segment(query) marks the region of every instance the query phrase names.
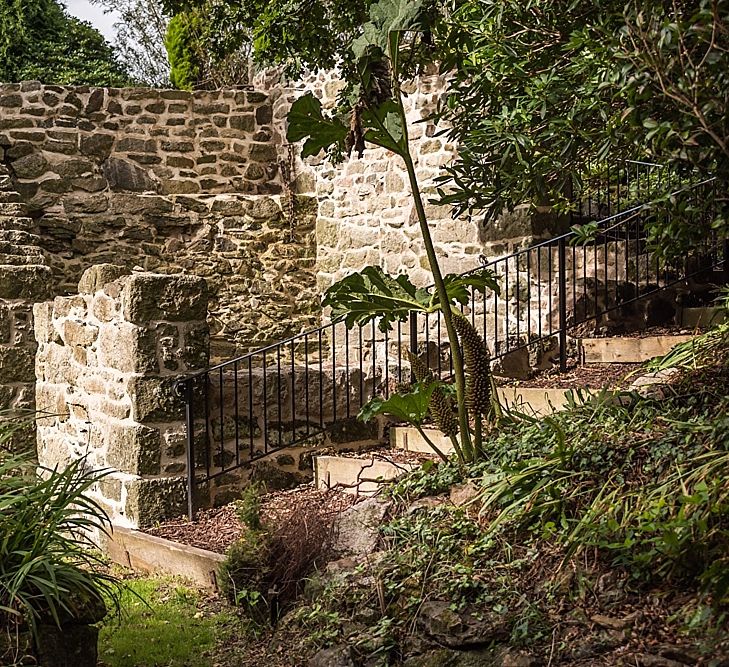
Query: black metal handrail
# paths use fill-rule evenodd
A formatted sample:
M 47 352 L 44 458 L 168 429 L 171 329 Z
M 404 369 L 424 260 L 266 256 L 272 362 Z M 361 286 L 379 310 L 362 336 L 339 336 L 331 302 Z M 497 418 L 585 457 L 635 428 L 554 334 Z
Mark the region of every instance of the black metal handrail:
M 453 370 L 441 312 L 430 314 L 412 313 L 408 322 L 397 322 L 390 332 L 380 332 L 374 322 L 348 330 L 342 321 L 329 322 L 186 377 L 177 385 L 186 405 L 188 493 L 188 513 L 193 517 L 197 491 L 202 485 L 223 486 L 252 462 L 295 445 L 314 443 L 334 425 L 350 420 L 369 399 L 378 394 L 385 396 L 411 380 L 408 353 L 419 354 L 438 377 L 447 378 Z M 598 197 L 585 207 L 594 214 L 574 216 L 582 222 L 598 219 L 594 237 L 585 245 L 572 245 L 573 231 L 491 260 L 467 274 L 489 269 L 500 281 L 501 293 L 472 291 L 469 305 L 462 310 L 485 338 L 494 360 L 507 365 L 517 352 L 542 348 L 565 368 L 568 354 L 567 330 L 619 310 L 626 311 L 637 301 L 723 263 L 726 269 L 727 242 L 709 238 L 678 266 L 666 267 L 654 262 L 648 252 L 643 218 L 651 212 L 643 205 L 632 203 L 631 198 L 640 187 L 631 189 L 631 197 L 624 196 L 628 184 L 621 178 L 613 185 L 612 214 L 603 217 Z M 704 199 L 713 187 L 713 178 L 675 191 Z

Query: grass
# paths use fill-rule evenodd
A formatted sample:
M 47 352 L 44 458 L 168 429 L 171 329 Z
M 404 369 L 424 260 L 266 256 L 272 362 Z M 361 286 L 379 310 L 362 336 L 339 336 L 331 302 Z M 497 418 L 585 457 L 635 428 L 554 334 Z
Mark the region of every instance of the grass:
M 101 628 L 99 642 L 100 664 L 106 667 L 208 667 L 212 667 L 214 651 L 235 615 L 206 593 L 195 589 L 178 579 L 149 577 L 128 580 L 121 601 L 121 616 L 109 617 Z

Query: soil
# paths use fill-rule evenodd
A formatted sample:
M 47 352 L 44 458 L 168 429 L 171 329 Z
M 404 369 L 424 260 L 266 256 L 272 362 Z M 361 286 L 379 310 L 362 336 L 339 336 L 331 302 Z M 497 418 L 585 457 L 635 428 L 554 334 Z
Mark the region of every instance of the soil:
M 583 338 L 604 338 L 608 337 L 623 338 L 645 338 L 654 336 L 673 335 L 687 335 L 696 334 L 695 330 L 683 326 L 674 325 L 670 326 L 657 326 L 639 330 L 617 333 L 613 331 L 604 331 L 598 330 L 588 336 L 583 336 Z
M 504 386 L 515 386 L 529 388 L 552 388 L 569 389 L 588 388 L 592 389 L 605 388 L 627 388 L 633 381 L 635 373 L 641 368 L 643 364 L 627 363 L 590 364 L 581 366 L 573 363 L 564 374 L 557 368 L 549 369 L 528 380 L 517 381 L 511 380 L 503 380 L 497 384 Z
M 192 523 L 185 517 L 169 520 L 156 527 L 147 529 L 147 533 L 183 544 L 219 553 L 225 553 L 229 546 L 242 536 L 246 529 L 238 518 L 235 503 L 218 508 L 200 510 Z M 318 508 L 319 513 L 323 515 L 333 515 L 341 512 L 362 499 L 336 490 L 317 490 L 311 483 L 289 490 L 272 492 L 261 496 L 261 519 L 265 525 L 278 525 L 297 507 L 304 503 Z
M 356 451 L 331 451 L 323 450 L 317 453 L 317 455 L 326 455 L 330 454 L 345 458 L 368 459 L 374 458 L 383 461 L 392 463 L 396 465 L 411 464 L 418 465 L 428 460 L 432 460 L 435 458 L 434 454 L 419 452 L 408 451 L 400 449 L 390 449 L 377 446 L 371 448 L 363 449 Z

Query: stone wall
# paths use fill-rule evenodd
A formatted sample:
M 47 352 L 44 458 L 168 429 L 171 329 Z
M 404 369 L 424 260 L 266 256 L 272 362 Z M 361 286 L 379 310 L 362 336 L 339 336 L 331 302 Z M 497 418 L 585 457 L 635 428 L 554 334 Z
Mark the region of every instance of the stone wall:
M 320 292 L 350 273 L 374 264 L 393 274 L 407 273 L 416 285 L 430 285 L 432 279 L 423 247 L 406 171 L 403 162 L 384 149 L 369 146 L 361 159 L 354 154 L 340 165 L 333 165 L 321 155 L 303 162 L 294 158 L 290 160 L 297 191 L 315 193 L 318 203 L 317 230 L 317 278 Z M 505 214 L 486 228 L 477 216 L 452 219 L 450 208 L 428 203 L 436 194 L 435 180 L 457 155 L 457 147 L 442 136 L 430 117 L 446 90 L 446 78 L 428 73 L 405 86 L 405 104 L 411 148 L 435 246 L 443 273 L 460 273 L 478 267 L 481 258 L 492 259 L 566 230 L 566 222 L 546 213 L 530 213 L 527 207 Z M 285 136 L 285 116 L 293 100 L 310 91 L 331 111 L 341 86 L 333 73 L 320 72 L 297 82 L 286 81 L 270 71 L 256 77 L 256 84 L 267 90 L 273 109 L 273 121 L 277 134 Z
M 46 210 L 58 208 L 71 195 L 89 198 L 88 194 L 110 190 L 171 194 L 221 193 L 278 194 L 283 190 L 278 174 L 278 158 L 271 126 L 272 110 L 266 94 L 259 91 L 243 90 L 190 92 L 141 88 L 118 89 L 46 86 L 36 82 L 0 85 L 0 129 L 10 140 L 9 163 L 22 188 L 21 192 L 33 208 Z
M 210 321 L 216 357 L 226 357 L 287 336 L 317 322 L 320 309 L 315 280 L 315 207 L 310 199 L 294 197 L 281 173 L 289 156 L 282 147 L 281 127 L 272 122 L 272 107 L 268 94 L 254 90 L 185 92 L 168 90 L 59 87 L 31 83 L 0 85 L 0 148 L 14 185 L 35 221 L 35 227 L 54 273 L 53 293 L 72 294 L 85 268 L 105 261 L 162 273 L 183 272 L 206 277 L 211 291 Z
M 163 518 L 184 513 L 186 506 L 185 422 L 183 404 L 175 392 L 175 382 L 181 376 L 208 366 L 207 286 L 204 279 L 190 276 L 137 273 L 130 275 L 122 266 L 102 265 L 87 270 L 79 283 L 79 293 L 35 305 L 34 314 L 38 351 L 36 361 L 37 386 L 36 393 L 37 409 L 46 413 L 37 419 L 38 462 L 49 467 L 62 466 L 70 460 L 85 456 L 90 468 L 112 471 L 99 484 L 94 494 L 116 524 L 134 527 L 149 525 Z
M 31 410 L 34 406 L 34 391 L 35 381 L 34 362 L 36 346 L 33 330 L 32 308 L 35 301 L 48 298 L 52 281 L 51 270 L 46 264 L 45 254 L 39 246 L 41 240 L 33 233 L 33 221 L 28 217 L 18 194 L 12 190 L 12 183 L 6 169 L 0 163 L 0 422 L 4 417 L 5 410 Z M 15 434 L 14 441 L 20 446 L 32 446 L 35 437 L 26 428 Z

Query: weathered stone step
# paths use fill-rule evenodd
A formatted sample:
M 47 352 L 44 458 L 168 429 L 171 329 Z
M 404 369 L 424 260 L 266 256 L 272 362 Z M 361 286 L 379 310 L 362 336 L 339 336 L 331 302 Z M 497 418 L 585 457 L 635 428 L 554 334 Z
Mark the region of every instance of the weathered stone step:
M 723 323 L 727 321 L 727 312 L 725 309 L 716 307 L 691 307 L 689 308 L 683 308 L 681 314 L 681 326 L 688 328 L 706 328 Z
M 0 298 L 9 299 L 20 299 L 24 298 L 42 300 L 50 296 L 52 289 L 52 272 L 49 266 L 43 265 L 26 265 L 22 266 L 8 265 L 0 265 Z
M 34 220 L 30 217 L 18 216 L 7 216 L 0 214 L 0 229 L 11 229 L 25 231 L 31 231 L 35 226 Z
M 433 450 L 415 427 L 409 426 L 391 426 L 389 432 L 391 448 L 420 453 L 433 453 Z M 432 427 L 424 427 L 423 430 L 426 435 L 440 451 L 447 455 L 453 453 L 454 449 L 451 440 L 436 428 Z
M 0 255 L 7 256 L 23 256 L 35 260 L 28 263 L 42 264 L 46 263 L 45 258 L 45 253 L 36 243 L 31 245 L 20 245 L 10 242 L 4 241 L 0 241 Z M 13 264 L 17 262 L 8 262 Z M 4 263 L 0 261 L 0 264 Z
M 185 577 L 203 587 L 215 590 L 218 586 L 217 573 L 219 566 L 226 560 L 223 555 L 172 541 L 121 526 L 113 526 L 111 534 L 102 537 L 102 547 L 111 560 L 126 567 L 139 571 L 163 573 Z
M 418 467 L 416 464 L 402 463 L 394 463 L 374 457 L 360 458 L 337 456 L 315 456 L 314 461 L 314 472 L 316 487 L 320 489 L 326 489 L 337 488 L 347 493 L 358 495 L 372 495 L 379 490 L 382 481 L 394 479 Z
M 17 203 L 22 203 L 20 196 L 17 192 L 13 191 L 4 191 L 0 188 L 0 204 Z
M 642 337 L 622 337 L 588 338 L 579 340 L 580 355 L 583 363 L 642 363 L 666 354 L 676 345 L 691 340 L 694 335 L 657 335 Z
M 37 248 L 24 246 L 16 247 L 13 253 L 3 253 L 1 247 L 4 244 L 0 244 L 0 265 L 11 265 L 15 266 L 24 265 L 38 265 L 44 263 L 45 259 L 44 255 L 39 252 Z
M 20 203 L 12 202 L 2 202 L 0 205 L 0 215 L 4 216 L 8 216 L 27 217 L 27 209 L 24 204 Z
M 25 231 L 14 229 L 0 229 L 0 243 L 15 246 L 38 246 L 40 240 L 38 236 Z

